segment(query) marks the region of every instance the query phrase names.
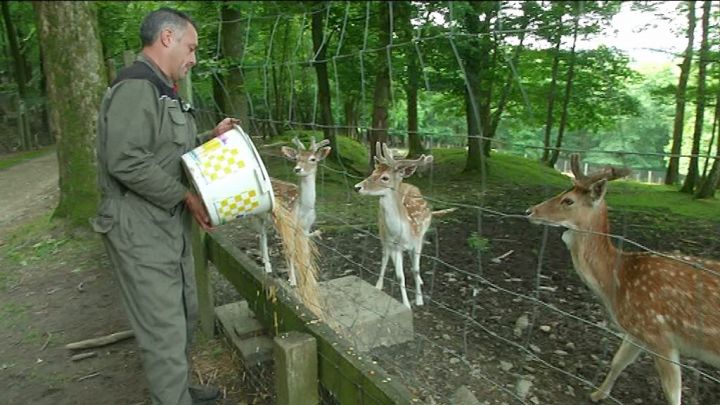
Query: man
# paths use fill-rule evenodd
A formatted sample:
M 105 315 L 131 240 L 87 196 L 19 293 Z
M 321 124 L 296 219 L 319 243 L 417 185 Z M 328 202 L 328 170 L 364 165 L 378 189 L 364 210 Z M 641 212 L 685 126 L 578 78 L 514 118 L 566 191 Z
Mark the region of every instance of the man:
M 190 387 L 188 354 L 196 319 L 197 301 L 190 238 L 190 226 L 193 217 L 204 230 L 211 230 L 209 218 L 200 198 L 190 190 L 181 163 L 181 156 L 211 136 L 216 136 L 230 130 L 239 120 L 227 118 L 220 122 L 208 136 L 198 138 L 194 118 L 189 108 L 176 94 L 176 84 L 196 63 L 195 51 L 198 45 L 198 36 L 195 24 L 189 16 L 172 9 L 162 8 L 147 15 L 142 23 L 140 32 L 143 48 L 134 65 L 122 69 L 106 93 L 99 110 L 97 148 L 99 181 L 101 200 L 97 216 L 91 221 L 94 229 L 100 233 L 112 263 L 125 308 L 136 337 L 153 404 L 176 405 L 211 403 L 219 396 L 219 390 L 208 387 Z

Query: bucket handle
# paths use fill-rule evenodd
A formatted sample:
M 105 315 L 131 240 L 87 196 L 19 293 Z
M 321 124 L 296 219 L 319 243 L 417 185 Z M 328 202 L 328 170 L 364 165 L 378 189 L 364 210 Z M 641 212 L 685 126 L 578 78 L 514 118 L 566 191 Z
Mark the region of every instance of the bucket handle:
M 265 181 L 265 179 L 259 168 L 258 169 L 257 167 L 253 169 L 256 179 L 256 180 L 260 187 L 262 193 L 266 193 L 270 190 L 268 190 L 268 186 L 269 182 Z

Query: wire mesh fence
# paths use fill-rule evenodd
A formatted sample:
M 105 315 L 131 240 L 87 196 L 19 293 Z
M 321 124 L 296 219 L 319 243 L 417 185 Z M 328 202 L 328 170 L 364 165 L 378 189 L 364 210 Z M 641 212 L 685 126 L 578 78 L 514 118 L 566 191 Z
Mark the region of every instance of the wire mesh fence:
M 551 181 L 530 186 L 489 182 L 486 164 L 475 178 L 444 174 L 443 153 L 438 153 L 433 166 L 419 178 L 406 181 L 417 184 L 426 201 L 435 208 L 457 208 L 455 212 L 434 219 L 424 239 L 420 264 L 424 301 L 422 306 L 412 305 L 412 340 L 391 346 L 377 345 L 364 354 L 405 385 L 418 403 L 452 403 L 462 386 L 486 403 L 579 403 L 600 386 L 610 367 L 613 354 L 623 340 L 623 332 L 613 321 L 591 282 L 576 275 L 571 256 L 557 228 L 530 224 L 524 210 L 568 188 L 570 180 L 562 186 Z M 269 15 L 256 15 L 251 11 L 238 21 L 222 21 L 221 26 L 240 21 L 245 25 L 245 44 L 251 38 L 265 40 L 252 49 L 264 51 L 265 61 L 246 55 L 229 67 L 262 84 L 258 94 L 246 94 L 249 122 L 243 123 L 259 144 L 274 142 L 270 135 L 297 129 L 321 131 L 329 126 L 335 132 L 356 133 L 361 144 L 373 129 L 370 110 L 376 67 L 378 55 L 386 56 L 392 82 L 405 80 L 404 72 L 394 70 L 393 51 L 413 52 L 419 61 L 423 91 L 437 91 L 427 72 L 437 68 L 437 59 L 423 52 L 429 47 L 450 47 L 457 76 L 468 85 L 464 60 L 458 49 L 479 36 L 459 31 L 452 21 L 446 21 L 448 29 L 429 36 L 416 29 L 409 41 L 391 37 L 389 46 L 375 47 L 371 28 L 377 17 L 377 3 L 365 2 L 363 13 L 351 14 L 349 2 L 326 2 L 323 8 Z M 377 221 L 377 197 L 359 195 L 352 188 L 368 174 L 322 162 L 316 175 L 316 226 L 323 234 L 314 239 L 321 252 L 321 280 L 326 281 L 353 275 L 375 286 L 380 274 L 383 237 Z M 579 231 L 605 237 L 621 249 L 659 256 L 716 277 L 717 264 L 699 261 L 682 254 L 698 254 L 717 261 L 719 224 L 687 221 L 683 229 L 663 229 L 664 212 L 652 214 L 610 207 L 610 231 Z M 282 71 L 296 83 L 297 79 L 313 82 L 315 63 L 327 63 L 336 110 L 348 96 L 340 72 L 349 66 L 358 69 L 360 111 L 356 125 L 321 124 L 319 99 L 314 84 L 294 85 L 285 106 L 272 106 L 278 96 L 273 77 Z M 607 400 L 616 403 L 658 403 L 664 401 L 662 385 L 648 355 L 624 372 Z M 654 353 L 683 367 L 683 395 L 696 403 L 715 403 L 720 396 L 718 371 L 690 358 L 676 359 Z M 464 129 L 443 136 L 444 148 L 434 144 L 438 134 L 420 129 L 418 133 L 431 153 L 445 149 L 466 152 L 465 145 L 472 138 L 490 142 L 499 153 L 510 149 L 537 152 L 548 147 L 470 134 Z M 612 155 L 622 161 L 629 156 L 671 157 L 713 159 L 711 152 L 670 154 L 660 150 L 595 150 L 591 153 Z M 322 61 L 312 47 L 310 22 L 316 14 L 326 21 L 322 42 L 338 41 Z M 270 57 L 283 28 L 290 25 L 300 28 L 290 56 L 280 62 Z M 196 92 L 197 117 L 208 122 L 229 113 L 216 104 L 211 94 Z M 258 250 L 256 236 L 246 223 L 232 225 L 233 242 L 254 256 Z M 292 163 L 282 158 L 278 147 L 261 148 L 268 165 L 283 172 L 270 175 L 292 178 Z M 396 155 L 403 155 L 406 129 L 389 127 L 390 142 Z M 400 301 L 399 285 L 392 271 L 385 276 L 384 292 Z M 388 308 L 379 311 L 372 303 L 358 301 L 351 304 L 389 322 Z M 527 78 L 506 58 L 517 91 L 522 92 Z M 413 263 L 405 254 L 406 286 L 411 299 L 415 294 L 414 279 L 408 275 Z M 533 115 L 542 115 L 544 106 L 536 106 L 525 98 L 523 108 Z M 232 93 L 218 72 L 211 72 L 212 78 L 227 96 Z M 646 172 L 634 180 L 656 183 L 662 177 L 659 173 Z M 349 25 L 364 27 L 362 40 L 350 39 Z M 565 157 L 574 152 L 591 152 L 570 147 L 549 147 Z M 715 304 L 707 295 L 696 311 L 704 313 Z M 357 51 L 344 51 L 343 43 L 353 40 L 362 44 Z M 519 30 L 496 28 L 491 35 L 517 35 Z M 278 245 L 272 247 L 275 267 L 282 268 Z M 329 28 L 330 11 L 338 13 L 341 22 Z M 570 174 L 567 161 L 561 158 L 555 168 Z M 310 90 L 312 103 L 296 92 Z M 597 170 L 592 165 L 581 167 L 586 174 Z M 471 98 L 471 109 L 479 111 L 478 101 Z M 525 33 L 538 35 L 539 28 L 528 28 Z M 620 288 L 622 280 L 614 279 L 614 288 Z M 270 28 L 264 37 L 255 31 Z M 393 13 L 392 3 L 380 3 L 387 8 Z M 402 95 L 393 89 L 393 101 Z M 611 185 L 607 194 L 619 192 Z

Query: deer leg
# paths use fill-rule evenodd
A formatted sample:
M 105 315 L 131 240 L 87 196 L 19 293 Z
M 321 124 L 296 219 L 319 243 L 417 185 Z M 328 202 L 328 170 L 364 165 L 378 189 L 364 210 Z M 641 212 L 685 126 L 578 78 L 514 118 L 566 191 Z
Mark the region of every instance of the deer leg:
M 261 216 L 254 218 L 253 222 L 255 226 L 256 230 L 260 235 L 260 249 L 263 263 L 266 273 L 272 273 L 272 268 L 270 262 L 268 249 L 267 234 L 267 218 L 265 215 L 261 215 Z
M 409 308 L 411 308 L 407 294 L 405 284 L 404 272 L 403 267 L 403 258 L 401 249 L 393 249 L 392 257 L 397 278 L 400 286 L 403 304 Z
M 388 262 L 390 254 L 389 249 L 383 246 L 382 251 L 381 267 L 380 272 L 379 278 L 376 284 L 376 288 L 382 290 L 383 287 L 384 277 Z
M 294 265 L 292 261 L 290 261 L 289 264 L 289 284 L 292 286 L 296 286 L 297 284 L 297 282 L 295 272 Z
M 412 271 L 415 279 L 416 293 L 416 305 L 419 306 L 425 305 L 424 304 L 422 292 L 422 288 L 423 282 L 420 275 L 420 260 L 421 254 L 419 249 L 411 252 L 412 254 Z
M 663 358 L 659 356 L 654 356 L 655 364 L 657 370 L 659 374 L 664 392 L 669 405 L 681 405 L 681 369 L 678 363 L 679 357 L 677 350 L 670 349 L 664 353 L 660 351 L 658 353 L 666 358 Z
M 591 394 L 591 400 L 595 402 L 604 399 L 608 397 L 616 380 L 623 370 L 636 359 L 641 351 L 640 347 L 634 344 L 628 336 L 625 337 L 619 348 L 615 354 L 612 361 L 610 371 L 601 385 L 597 390 Z

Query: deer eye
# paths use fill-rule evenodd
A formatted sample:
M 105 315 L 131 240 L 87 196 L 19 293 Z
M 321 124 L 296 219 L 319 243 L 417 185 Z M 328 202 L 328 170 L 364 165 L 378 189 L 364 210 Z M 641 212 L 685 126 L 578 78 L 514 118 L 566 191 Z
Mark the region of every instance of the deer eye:
M 315 162 L 317 159 L 314 157 L 310 157 L 312 158 L 309 158 L 310 163 L 311 162 Z
M 388 175 L 384 175 L 380 177 L 381 181 L 385 181 L 386 182 L 390 180 L 388 179 L 390 179 Z
M 571 199 L 566 197 L 561 200 L 561 204 L 566 206 L 570 206 L 574 204 L 574 201 Z

